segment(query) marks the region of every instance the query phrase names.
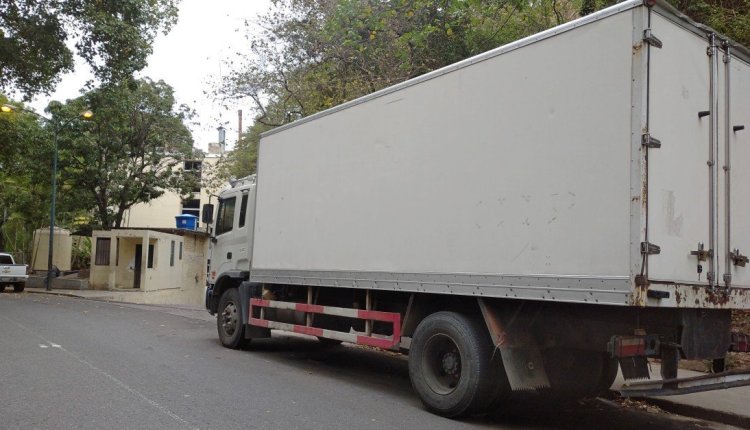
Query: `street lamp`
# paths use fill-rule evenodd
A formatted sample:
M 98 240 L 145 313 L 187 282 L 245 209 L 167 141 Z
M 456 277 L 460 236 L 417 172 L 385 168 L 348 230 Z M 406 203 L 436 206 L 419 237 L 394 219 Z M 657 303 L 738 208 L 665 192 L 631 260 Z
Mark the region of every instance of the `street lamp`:
M 33 111 L 8 104 L 3 104 L 0 108 L 0 112 L 9 113 L 23 111 L 34 115 L 53 127 L 53 148 L 54 150 L 51 181 L 52 188 L 51 193 L 50 225 L 49 234 L 48 263 L 46 284 L 44 288 L 48 291 L 52 290 L 53 268 L 53 253 L 56 205 L 57 177 L 58 151 L 58 133 L 65 127 L 71 124 L 74 120 L 79 119 L 89 120 L 94 116 L 93 112 L 89 110 L 81 112 L 78 117 L 71 118 L 64 122 L 55 122 L 51 119 L 41 115 Z

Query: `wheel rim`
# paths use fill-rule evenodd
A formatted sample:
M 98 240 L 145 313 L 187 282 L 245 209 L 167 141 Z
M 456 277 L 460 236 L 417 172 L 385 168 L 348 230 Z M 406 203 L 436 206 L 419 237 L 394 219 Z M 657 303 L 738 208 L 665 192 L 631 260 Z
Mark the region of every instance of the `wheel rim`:
M 436 393 L 443 395 L 451 394 L 459 384 L 461 377 L 462 360 L 460 351 L 457 345 L 449 336 L 442 334 L 435 334 L 426 341 L 422 363 L 424 371 L 425 381 L 430 388 Z
M 238 325 L 237 309 L 234 303 L 230 302 L 225 306 L 222 312 L 221 319 L 222 323 L 221 324 L 223 330 L 226 335 L 231 336 L 235 333 Z

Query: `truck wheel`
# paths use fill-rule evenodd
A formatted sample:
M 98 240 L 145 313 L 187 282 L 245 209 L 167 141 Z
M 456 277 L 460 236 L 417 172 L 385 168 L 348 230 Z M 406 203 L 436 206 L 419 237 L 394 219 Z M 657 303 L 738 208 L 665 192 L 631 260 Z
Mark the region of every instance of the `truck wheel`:
M 4 292 L 6 285 L 4 284 L 0 284 L 0 293 L 3 292 Z
M 424 319 L 418 326 L 412 339 L 409 358 L 409 373 L 412 384 L 426 408 L 439 415 L 447 417 L 458 417 L 469 413 L 482 412 L 494 399 L 495 388 L 499 382 L 496 377 L 498 373 L 493 367 L 492 358 L 492 344 L 486 329 L 479 321 L 454 312 L 437 312 Z
M 219 301 L 217 317 L 217 327 L 220 340 L 223 346 L 233 349 L 237 349 L 250 343 L 250 339 L 244 339 L 244 327 L 241 320 L 239 298 L 239 294 L 237 288 L 230 288 L 223 293 Z
M 23 283 L 18 283 L 14 284 L 14 291 L 17 292 L 23 292 L 25 288 L 25 284 Z

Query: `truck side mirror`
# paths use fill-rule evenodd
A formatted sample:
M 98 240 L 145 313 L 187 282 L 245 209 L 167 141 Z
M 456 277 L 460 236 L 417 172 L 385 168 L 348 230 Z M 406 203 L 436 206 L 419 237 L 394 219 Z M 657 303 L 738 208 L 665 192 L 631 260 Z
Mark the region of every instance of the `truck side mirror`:
M 214 205 L 209 203 L 208 204 L 204 204 L 202 208 L 201 219 L 202 222 L 208 224 L 212 224 L 213 222 Z

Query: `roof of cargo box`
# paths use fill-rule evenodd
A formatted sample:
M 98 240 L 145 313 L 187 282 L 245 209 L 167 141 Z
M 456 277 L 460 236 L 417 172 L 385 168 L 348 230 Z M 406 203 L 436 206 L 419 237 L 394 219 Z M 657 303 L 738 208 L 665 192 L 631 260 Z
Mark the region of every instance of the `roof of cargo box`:
M 603 19 L 613 15 L 645 5 L 651 7 L 668 19 L 678 25 L 700 36 L 715 33 L 720 39 L 727 40 L 732 48 L 734 55 L 750 63 L 750 49 L 722 35 L 708 26 L 694 21 L 671 5 L 665 0 L 627 0 L 594 13 L 518 40 L 483 53 L 378 91 L 278 127 L 261 134 L 262 138 L 308 122 L 395 92 L 402 89 L 427 81 L 534 43 Z

